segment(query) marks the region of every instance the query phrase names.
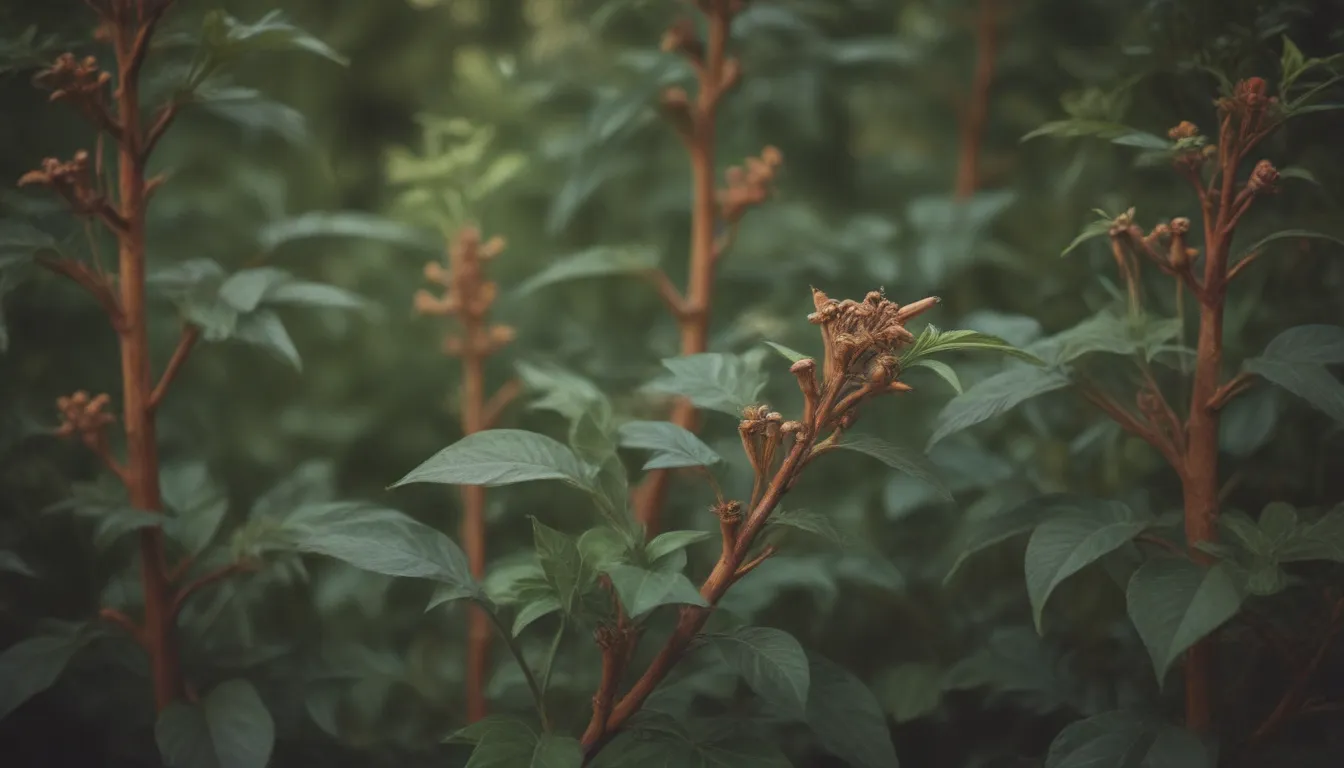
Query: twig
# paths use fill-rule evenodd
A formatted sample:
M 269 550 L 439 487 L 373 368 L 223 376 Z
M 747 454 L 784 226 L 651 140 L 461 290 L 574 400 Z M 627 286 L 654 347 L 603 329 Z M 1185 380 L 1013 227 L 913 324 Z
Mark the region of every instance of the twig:
M 118 298 L 112 288 L 109 278 L 103 275 L 95 274 L 86 264 L 70 259 L 38 255 L 37 263 L 52 272 L 66 277 L 84 289 L 105 311 L 114 330 L 121 331 L 125 325 L 125 318 Z
M 662 269 L 652 269 L 642 273 L 643 278 L 657 290 L 659 297 L 676 319 L 681 320 L 687 316 L 686 300 L 671 281 Z
M 522 383 L 516 379 L 509 379 L 492 394 L 484 405 L 481 420 L 484 429 L 492 428 L 497 422 L 503 411 L 522 393 Z
M 1241 372 L 1216 390 L 1213 396 L 1208 402 L 1208 406 L 1211 410 L 1218 411 L 1230 403 L 1232 399 L 1255 384 L 1255 374 L 1247 372 Z
M 256 570 L 257 565 L 249 561 L 238 561 L 222 566 L 203 575 L 179 589 L 173 599 L 172 606 L 172 614 L 177 615 L 192 595 L 209 586 L 220 582 L 240 573 Z
M 130 617 L 118 610 L 109 608 L 104 608 L 99 611 L 99 618 L 122 629 L 129 634 L 134 641 L 143 648 L 147 646 L 147 640 L 141 627 L 134 622 Z
M 167 390 L 181 369 L 200 337 L 201 332 L 200 327 L 194 324 L 188 323 L 183 326 L 178 343 L 159 381 L 150 394 L 148 408 L 154 410 L 158 408 L 166 394 Z
M 764 562 L 776 552 L 776 547 L 773 545 L 768 545 L 756 557 L 738 567 L 733 576 L 733 581 L 736 582 L 745 576 Z
M 1259 257 L 1264 252 L 1264 248 L 1260 248 L 1249 253 L 1241 259 L 1231 266 L 1227 274 L 1227 280 L 1231 280 L 1237 276 Z
M 171 101 L 161 108 L 154 122 L 147 131 L 141 153 L 142 160 L 148 159 L 163 136 L 171 125 L 178 113 L 180 108 L 179 102 Z

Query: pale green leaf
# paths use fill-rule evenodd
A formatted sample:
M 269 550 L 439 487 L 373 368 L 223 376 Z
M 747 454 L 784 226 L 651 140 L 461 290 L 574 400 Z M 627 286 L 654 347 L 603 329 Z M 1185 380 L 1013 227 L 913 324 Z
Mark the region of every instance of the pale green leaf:
M 722 461 L 721 457 L 692 433 L 679 425 L 664 421 L 632 421 L 621 425 L 619 429 L 621 447 L 655 451 L 643 467 L 644 470 L 680 468 L 712 465 Z
M 545 286 L 576 279 L 625 274 L 637 275 L 647 273 L 658 267 L 658 254 L 654 249 L 643 246 L 630 246 L 618 247 L 602 246 L 553 260 L 550 265 L 524 282 L 518 289 L 519 294 L 527 294 Z
M 395 222 L 378 215 L 359 211 L 311 211 L 297 216 L 273 221 L 262 227 L 257 236 L 263 250 L 269 252 L 289 243 L 321 238 L 358 239 L 437 252 L 441 245 L 438 238 L 423 230 Z

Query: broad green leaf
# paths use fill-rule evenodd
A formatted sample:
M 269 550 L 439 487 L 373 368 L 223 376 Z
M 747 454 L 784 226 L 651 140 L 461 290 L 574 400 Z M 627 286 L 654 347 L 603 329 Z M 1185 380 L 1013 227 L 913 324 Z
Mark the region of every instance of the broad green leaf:
M 540 480 L 559 480 L 579 488 L 589 488 L 588 475 L 584 466 L 569 448 L 549 437 L 528 431 L 509 429 L 493 429 L 471 434 L 437 453 L 390 487 L 395 488 L 407 484 L 421 482 L 460 485 L 497 486 Z
M 93 638 L 92 633 L 85 631 L 82 625 L 62 626 L 62 631 L 50 634 L 41 634 L 21 640 L 0 652 L 0 720 L 7 716 L 30 698 L 50 688 L 56 681 L 75 654 Z
M 806 719 L 820 747 L 826 751 L 845 760 L 856 768 L 898 768 L 899 763 L 893 746 L 885 714 L 873 693 L 854 675 L 833 662 L 815 654 L 809 654 L 809 686 Z
M 1219 434 L 1221 450 L 1239 458 L 1248 458 L 1269 441 L 1279 420 L 1278 399 L 1274 390 L 1262 387 L 1258 387 L 1237 397 L 1222 410 Z
M 514 637 L 518 636 L 529 626 L 536 621 L 552 613 L 559 612 L 564 608 L 554 596 L 545 596 L 524 605 L 517 611 L 511 632 Z
M 1099 120 L 1079 119 L 1070 119 L 1046 123 L 1022 137 L 1023 142 L 1042 136 L 1065 138 L 1089 137 L 1103 139 L 1119 145 L 1158 150 L 1169 149 L 1174 145 L 1172 141 L 1116 123 Z
M 361 296 L 336 286 L 320 283 L 293 280 L 273 287 L 266 295 L 264 301 L 266 306 L 280 306 L 287 305 L 309 307 L 346 309 L 359 309 L 365 307 L 367 303 Z
M 301 357 L 286 329 L 279 317 L 269 310 L 260 310 L 239 317 L 232 336 L 236 339 L 266 349 L 292 365 L 297 371 L 302 369 Z
M 950 435 L 995 417 L 1031 398 L 1066 387 L 1070 383 L 1067 375 L 1055 369 L 1032 367 L 1019 367 L 1001 372 L 979 382 L 947 403 L 937 418 L 937 426 L 928 443 L 930 447 Z
M 292 279 L 288 273 L 280 269 L 269 267 L 259 267 L 239 271 L 229 276 L 219 288 L 218 296 L 240 313 L 250 313 L 259 307 L 269 290 Z
M 533 516 L 532 521 L 533 542 L 537 560 L 547 581 L 551 585 L 562 608 L 568 615 L 573 613 L 582 594 L 593 582 L 595 574 L 584 561 L 574 538 L 545 525 Z
M 610 527 L 603 526 L 588 530 L 578 538 L 577 546 L 587 565 L 600 572 L 608 565 L 626 562 L 630 548 L 627 542 L 618 531 Z
M 875 686 L 885 710 L 897 724 L 910 722 L 935 712 L 941 704 L 944 690 L 944 672 L 939 667 L 924 663 L 905 663 L 885 671 L 878 676 Z
M 263 250 L 269 252 L 289 243 L 318 238 L 360 239 L 433 251 L 442 246 L 437 238 L 423 230 L 396 222 L 375 214 L 358 211 L 312 211 L 297 216 L 270 222 L 259 231 L 257 237 Z
M 644 274 L 659 267 L 657 250 L 643 246 L 626 246 L 620 247 L 600 246 L 552 261 L 551 265 L 527 280 L 517 289 L 520 294 L 530 293 L 542 287 L 570 280 L 621 274 Z
M 529 404 L 529 408 L 535 410 L 549 410 L 560 414 L 572 423 L 594 409 L 602 409 L 607 397 L 589 380 L 557 366 L 532 364 L 525 361 L 517 361 L 515 367 L 527 391 L 539 393 L 540 397 Z
M 110 512 L 99 518 L 94 535 L 94 545 L 100 549 L 106 549 L 127 534 L 147 528 L 161 527 L 166 522 L 170 522 L 161 514 L 149 512 L 128 507 Z
M 692 433 L 679 425 L 664 421 L 632 421 L 621 425 L 619 429 L 621 447 L 655 451 L 643 467 L 644 470 L 707 466 L 721 462 L 722 458 Z
M 846 544 L 849 539 L 834 523 L 830 516 L 804 509 L 776 509 L 767 520 L 765 529 L 776 528 L 783 528 L 812 534 L 834 544 Z
M 986 519 L 973 522 L 956 544 L 958 553 L 943 583 L 949 583 L 970 556 L 1013 538 L 1029 533 L 1042 523 L 1053 518 L 1085 509 L 1095 502 L 1090 498 L 1068 494 L 1054 494 L 1030 499 L 1008 508 Z
M 155 725 L 155 737 L 164 761 L 169 768 L 265 768 L 270 759 L 275 739 L 274 721 L 251 684 L 243 680 L 231 680 L 218 685 L 197 703 L 174 702 L 161 712 Z
M 931 359 L 922 359 L 911 362 L 908 367 L 923 367 L 932 371 L 949 384 L 958 395 L 964 392 L 960 379 L 953 368 L 942 361 Z
M 1338 421 L 1344 422 L 1344 385 L 1325 366 L 1344 363 L 1344 327 L 1325 325 L 1305 325 L 1288 329 L 1273 339 L 1266 347 L 1262 355 L 1245 361 L 1244 370 L 1258 375 L 1298 396 Z
M 707 607 L 708 604 L 685 575 L 647 570 L 629 565 L 613 564 L 605 567 L 604 572 L 609 576 L 627 614 L 633 619 L 640 617 L 657 607 L 669 604 L 680 604 Z
M 17 263 L 22 263 L 33 257 L 42 251 L 55 249 L 58 245 L 55 237 L 23 221 L 14 219 L 0 219 L 0 268 Z
M 1126 505 L 1112 501 L 1097 501 L 1079 510 L 1071 511 L 1046 521 L 1036 528 L 1029 541 L 1025 557 L 1026 581 L 1037 631 L 1041 633 L 1044 607 L 1051 593 L 1065 579 L 1129 542 L 1149 525 L 1149 521 L 1142 519 Z
M 936 490 L 940 498 L 950 501 L 953 496 L 942 480 L 936 467 L 921 453 L 896 446 L 874 436 L 857 434 L 845 436 L 834 447 L 854 451 L 877 459 L 887 466 L 911 476 Z
M 1239 611 L 1243 596 L 1231 572 L 1225 564 L 1207 568 L 1184 558 L 1156 557 L 1144 563 L 1131 577 L 1127 590 L 1128 613 L 1150 654 L 1159 683 L 1165 679 L 1167 671 L 1177 658 L 1192 645 L 1215 630 Z
M 214 537 L 229 507 L 228 497 L 220 487 L 212 482 L 205 464 L 201 461 L 165 466 L 161 472 L 162 499 L 174 514 L 167 532 L 194 555 L 202 552 Z
M 671 375 L 654 381 L 647 385 L 648 390 L 687 397 L 696 407 L 722 412 L 740 418 L 743 408 L 753 404 L 766 382 L 766 377 L 743 357 L 718 353 L 702 353 L 681 357 L 665 359 L 661 362 Z
M 681 721 L 663 713 L 646 710 L 635 717 L 610 744 L 599 753 L 592 763 L 593 768 L 624 768 L 636 766 L 640 768 L 793 768 L 772 740 L 757 733 L 750 723 L 723 717 L 707 720 Z
M 1262 250 L 1269 245 L 1280 240 L 1297 240 L 1310 239 L 1325 240 L 1338 245 L 1344 245 L 1344 239 L 1339 236 L 1310 230 L 1298 229 L 1288 229 L 1279 231 L 1266 236 L 1255 242 L 1243 250 L 1240 255 L 1232 260 L 1233 265 L 1245 257 Z
M 295 146 L 303 146 L 312 139 L 305 114 L 290 106 L 273 100 L 255 88 L 234 85 L 211 79 L 197 84 L 194 91 L 177 93 L 176 97 L 181 103 L 194 105 L 209 114 L 238 126 L 250 134 L 272 134 Z
M 763 699 L 777 706 L 786 714 L 800 720 L 805 717 L 810 681 L 809 661 L 807 655 L 794 637 L 786 632 L 768 627 L 742 627 L 730 633 L 707 635 L 704 639 L 722 655 L 727 664 Z
M 1061 257 L 1067 256 L 1085 242 L 1100 237 L 1106 236 L 1113 225 L 1113 218 L 1106 217 L 1095 220 L 1087 225 L 1068 245 L 1061 253 Z
M 335 558 L 361 569 L 390 576 L 432 579 L 462 590 L 474 598 L 483 598 L 483 593 L 472 577 L 465 553 L 447 536 L 398 512 L 380 509 L 363 509 L 347 504 L 325 505 L 324 514 L 312 513 L 300 519 L 287 522 L 286 527 L 293 537 L 296 550 Z
M 1285 541 L 1276 553 L 1278 562 L 1295 562 L 1311 560 L 1323 560 L 1344 563 L 1344 505 L 1340 505 L 1313 521 L 1297 527 L 1292 536 Z
M 684 531 L 670 531 L 660 534 L 648 543 L 645 552 L 649 562 L 657 561 L 664 557 L 694 544 L 710 539 L 712 535 L 708 532 L 682 530 Z
M 1044 768 L 1214 768 L 1214 758 L 1196 735 L 1148 716 L 1125 711 L 1113 711 L 1103 713 L 1072 723 L 1059 733 L 1050 747 Z
M 1150 360 L 1158 353 L 1180 338 L 1182 324 L 1178 318 L 1161 319 L 1144 315 L 1132 316 L 1101 312 L 1085 320 L 1074 327 L 1038 343 L 1037 347 L 1056 365 L 1071 362 L 1087 354 L 1102 353 L 1121 355 L 1141 355 Z
M 453 734 L 446 740 L 471 742 L 476 746 L 466 764 L 466 768 L 580 768 L 585 760 L 580 742 L 573 738 L 543 731 L 527 722 L 507 716 L 492 715 Z
M 768 341 L 763 343 L 778 353 L 790 362 L 795 363 L 801 360 L 811 358 L 811 356 L 777 343 Z
M 0 550 L 0 572 L 4 572 L 17 574 L 33 578 L 36 578 L 37 574 L 19 554 L 8 550 Z
M 227 62 L 250 53 L 281 51 L 300 51 L 310 53 L 344 66 L 349 62 L 325 43 L 286 21 L 280 11 L 269 12 L 256 22 L 250 23 L 241 22 L 221 10 L 206 12 L 203 22 L 201 40 L 208 54 L 214 61 Z

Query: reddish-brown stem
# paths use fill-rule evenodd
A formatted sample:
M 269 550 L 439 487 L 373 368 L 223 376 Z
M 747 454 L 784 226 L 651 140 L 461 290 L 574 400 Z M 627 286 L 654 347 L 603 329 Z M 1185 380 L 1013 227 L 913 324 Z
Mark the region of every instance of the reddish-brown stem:
M 149 409 L 157 409 L 165 396 L 169 387 L 186 361 L 200 337 L 200 327 L 189 323 L 184 325 L 178 343 L 149 399 Z
M 1344 600 L 1335 600 L 1329 621 L 1321 641 L 1311 659 L 1297 671 L 1289 687 L 1282 696 L 1274 709 L 1255 730 L 1250 737 L 1250 744 L 1260 743 L 1275 732 L 1296 713 L 1303 711 L 1307 693 L 1344 622 Z
M 699 91 L 692 107 L 692 133 L 687 146 L 692 170 L 692 215 L 689 278 L 685 295 L 677 303 L 681 310 L 676 313 L 680 331 L 680 355 L 702 354 L 707 349 L 716 251 L 717 201 L 715 186 L 715 151 L 717 108 L 722 89 L 731 12 L 727 3 L 713 3 L 707 11 L 707 34 L 703 64 L 699 71 Z M 634 494 L 635 517 L 651 538 L 660 531 L 661 515 L 670 479 L 668 470 L 654 470 L 647 475 Z M 685 429 L 694 430 L 698 421 L 696 408 L 688 401 L 678 400 L 669 420 Z M 672 298 L 665 287 L 659 289 L 666 303 Z
M 146 646 L 143 630 L 128 616 L 120 611 L 109 608 L 102 608 L 99 613 L 99 618 L 122 629 L 139 645 Z
M 474 602 L 470 608 L 466 674 L 468 722 L 476 722 L 487 715 L 486 685 L 489 666 L 489 653 L 492 629 L 489 618 Z M 486 506 L 485 488 L 480 486 L 462 486 L 463 511 L 460 527 L 460 536 L 473 576 L 478 579 L 484 576 L 486 553 L 485 516 Z M 462 402 L 461 423 L 464 435 L 474 434 L 487 427 L 483 357 L 469 348 L 463 354 Z M 474 338 L 477 332 L 474 322 L 468 322 L 464 328 L 466 338 Z
M 172 608 L 172 613 L 174 617 L 178 615 L 188 599 L 200 591 L 212 585 L 223 581 L 235 575 L 255 569 L 255 564 L 243 561 L 230 563 L 212 570 L 180 588 L 173 597 Z
M 1230 267 L 1227 277 L 1229 281 L 1236 277 L 1258 258 L 1263 253 L 1264 249 L 1262 248 L 1249 253 Z
M 1085 384 L 1079 387 L 1082 395 L 1097 408 L 1105 413 L 1124 430 L 1142 439 L 1156 449 L 1179 473 L 1181 466 L 1181 456 L 1161 431 L 1105 393 L 1090 385 Z
M 509 379 L 492 394 L 483 407 L 482 422 L 482 429 L 492 429 L 498 421 L 503 412 L 522 392 L 522 383 L 516 379 Z
M 989 97 L 994 74 L 998 43 L 998 15 L 997 0 L 980 0 L 976 13 L 976 64 L 969 101 L 966 108 L 961 128 L 960 147 L 955 188 L 956 199 L 964 200 L 974 195 L 978 188 L 980 177 L 980 155 L 987 121 Z
M 154 122 L 147 133 L 143 152 L 147 155 L 152 153 L 157 144 L 175 119 L 180 105 L 176 102 L 170 102 L 161 108 Z
M 664 271 L 660 269 L 654 269 L 644 273 L 644 277 L 657 291 L 661 300 L 676 319 L 681 320 L 686 314 L 686 302 L 684 298 Z
M 1222 409 L 1236 397 L 1254 384 L 1255 375 L 1247 372 L 1241 372 L 1226 383 L 1219 387 L 1210 400 L 1208 405 L 1212 410 L 1217 411 Z

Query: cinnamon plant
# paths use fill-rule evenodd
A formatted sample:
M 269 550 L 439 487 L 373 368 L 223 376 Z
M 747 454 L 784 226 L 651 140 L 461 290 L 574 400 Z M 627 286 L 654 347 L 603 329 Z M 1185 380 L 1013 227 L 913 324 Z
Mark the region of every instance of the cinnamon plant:
M 424 271 L 426 279 L 445 289 L 440 297 L 421 289 L 413 300 L 417 314 L 455 318 L 461 333 L 445 338 L 442 351 L 462 361 L 462 380 L 459 403 L 461 429 L 464 436 L 494 427 L 502 410 L 518 395 L 519 383 L 512 379 L 489 396 L 486 392 L 485 368 L 487 359 L 509 343 L 516 335 L 509 325 L 492 325 L 487 317 L 497 295 L 497 286 L 485 276 L 485 265 L 501 253 L 506 245 L 498 236 L 482 242 L 479 230 L 464 226 L 449 247 L 447 268 L 437 260 L 426 263 Z M 468 720 L 474 722 L 485 716 L 487 704 L 485 690 L 489 669 L 489 649 L 492 631 L 488 616 L 479 608 L 472 611 L 469 622 L 465 681 Z M 483 578 L 486 563 L 485 488 L 480 486 L 462 486 L 461 493 L 463 506 L 459 534 L 474 578 Z
M 1220 626 L 1237 616 L 1252 622 L 1243 600 L 1274 595 L 1286 588 L 1285 563 L 1339 559 L 1319 537 L 1344 515 L 1340 507 L 1313 520 L 1300 520 L 1295 508 L 1271 503 L 1255 521 L 1240 511 L 1222 511 L 1227 486 L 1220 467 L 1220 423 L 1223 411 L 1250 388 L 1265 383 L 1281 386 L 1335 418 L 1344 418 L 1334 398 L 1344 390 L 1323 367 L 1340 361 L 1344 328 L 1312 324 L 1286 330 L 1232 373 L 1225 358 L 1224 323 L 1230 290 L 1278 239 L 1329 237 L 1300 229 L 1276 233 L 1247 246 L 1239 233 L 1250 215 L 1277 190 L 1279 174 L 1271 160 L 1256 157 L 1267 139 L 1292 116 L 1316 111 L 1312 100 L 1337 80 L 1338 58 L 1308 60 L 1286 39 L 1279 93 L 1257 76 L 1228 85 L 1215 103 L 1217 131 L 1207 136 L 1190 120 L 1170 129 L 1167 140 L 1122 126 L 1052 123 L 1032 135 L 1076 135 L 1093 131 L 1158 148 L 1193 191 L 1197 212 L 1143 228 L 1133 210 L 1100 220 L 1075 240 L 1068 251 L 1090 238 L 1105 236 L 1119 279 L 1122 311 L 1099 315 L 1032 348 L 1053 365 L 1033 372 L 1006 372 L 949 403 L 936 439 L 987 417 L 989 401 L 1011 404 L 1073 383 L 1085 399 L 1160 455 L 1181 485 L 1180 530 L 1170 530 L 1162 518 L 1117 502 L 1039 499 L 1017 509 L 1031 533 L 1026 554 L 1027 586 L 1039 630 L 1046 601 L 1059 583 L 1096 559 L 1124 557 L 1122 548 L 1138 542 L 1144 554 L 1126 585 L 1128 613 L 1149 653 L 1159 680 L 1183 656 L 1185 729 L 1215 739 L 1220 675 L 1214 667 L 1214 641 Z M 1299 675 L 1252 740 L 1272 731 L 1304 697 Z M 1151 291 L 1150 270 L 1174 282 L 1177 316 L 1166 320 L 1156 315 L 1169 291 Z M 1182 346 L 1185 302 L 1193 301 L 1194 348 Z M 1155 728 L 1116 715 L 1108 727 L 1150 732 Z M 1067 730 L 1056 743 L 1084 749 L 1086 740 Z M 1111 365 L 1117 354 L 1128 358 L 1127 371 Z M 1339 605 L 1329 598 L 1326 609 L 1335 617 Z M 1339 628 L 1332 618 L 1328 637 Z

